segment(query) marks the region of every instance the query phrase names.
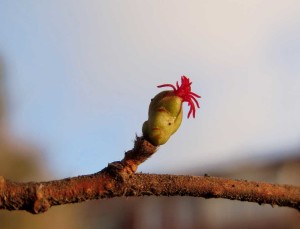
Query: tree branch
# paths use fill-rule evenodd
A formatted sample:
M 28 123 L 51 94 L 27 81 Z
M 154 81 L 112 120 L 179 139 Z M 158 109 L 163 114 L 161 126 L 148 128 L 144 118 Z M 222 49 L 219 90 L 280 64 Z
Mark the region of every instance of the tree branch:
M 37 182 L 19 183 L 7 180 L 0 176 L 0 209 L 13 210 L 25 210 L 35 214 L 45 212 L 52 206 L 73 203 L 77 203 L 93 199 L 108 198 L 126 196 L 148 196 L 152 195 L 161 196 L 189 196 L 209 198 L 223 198 L 235 200 L 254 202 L 261 204 L 269 204 L 294 208 L 300 211 L 300 186 L 281 185 L 241 180 L 233 180 L 229 179 L 205 176 L 183 176 L 167 175 L 145 174 L 136 174 L 137 167 L 154 153 L 158 149 L 143 138 L 137 137 L 134 148 L 126 153 L 123 160 L 111 163 L 101 171 L 94 174 L 46 182 Z

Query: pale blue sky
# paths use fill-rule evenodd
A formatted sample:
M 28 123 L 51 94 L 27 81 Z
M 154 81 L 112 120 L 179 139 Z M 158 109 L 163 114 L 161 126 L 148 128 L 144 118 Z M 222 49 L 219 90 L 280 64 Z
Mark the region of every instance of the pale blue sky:
M 159 90 L 156 85 L 175 82 L 185 73 L 193 82 L 193 91 L 201 95 L 201 109 L 197 111 L 196 119 L 184 120 L 180 129 L 152 158 L 141 166 L 140 172 L 175 172 L 198 167 L 202 169 L 238 158 L 271 157 L 281 149 L 298 147 L 300 138 L 300 73 L 300 1 L 233 1 L 126 1 L 61 1 L 14 1 L 2 0 L 0 4 L 0 54 L 4 57 L 7 67 L 7 85 L 10 103 L 9 118 L 12 134 L 34 143 L 42 149 L 42 157 L 52 170 L 60 177 L 96 172 L 110 162 L 121 159 L 125 151 L 131 148 L 136 133 L 140 135 L 142 123 L 146 120 L 149 101 Z M 185 105 L 185 117 L 189 109 Z

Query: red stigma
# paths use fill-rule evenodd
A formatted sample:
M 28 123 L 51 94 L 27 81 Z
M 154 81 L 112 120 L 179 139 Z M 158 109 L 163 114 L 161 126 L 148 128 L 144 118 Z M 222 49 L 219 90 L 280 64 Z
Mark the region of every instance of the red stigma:
M 181 78 L 181 85 L 179 86 L 178 80 L 176 83 L 176 88 L 174 85 L 170 84 L 165 84 L 157 86 L 158 88 L 165 87 L 171 87 L 173 90 L 175 95 L 181 97 L 183 100 L 183 102 L 188 102 L 188 104 L 190 107 L 190 109 L 188 113 L 188 119 L 192 113 L 193 114 L 193 118 L 195 118 L 196 108 L 200 108 L 200 106 L 196 98 L 201 98 L 201 96 L 200 96 L 195 93 L 191 92 L 191 86 L 192 82 L 190 82 L 189 78 L 183 75 Z M 196 103 L 196 107 L 195 105 Z

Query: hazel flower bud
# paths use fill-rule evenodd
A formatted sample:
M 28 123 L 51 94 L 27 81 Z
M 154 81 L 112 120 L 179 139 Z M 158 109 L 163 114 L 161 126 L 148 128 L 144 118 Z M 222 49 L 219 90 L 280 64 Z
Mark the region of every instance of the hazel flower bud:
M 192 113 L 195 118 L 195 112 L 196 108 L 194 102 L 198 108 L 200 107 L 198 102 L 195 97 L 200 98 L 200 96 L 192 92 L 190 85 L 192 84 L 186 76 L 181 76 L 181 84 L 180 87 L 177 81 L 176 85 L 176 89 L 174 85 L 168 84 L 161 85 L 157 87 L 172 87 L 173 91 L 170 90 L 161 92 L 154 97 L 151 101 L 149 107 L 148 116 L 148 120 L 144 122 L 142 130 L 145 138 L 150 141 L 153 145 L 158 146 L 166 143 L 173 133 L 174 134 L 178 129 L 182 121 L 183 112 L 182 109 L 182 102 L 188 102 L 190 109 L 188 115 L 188 119 Z

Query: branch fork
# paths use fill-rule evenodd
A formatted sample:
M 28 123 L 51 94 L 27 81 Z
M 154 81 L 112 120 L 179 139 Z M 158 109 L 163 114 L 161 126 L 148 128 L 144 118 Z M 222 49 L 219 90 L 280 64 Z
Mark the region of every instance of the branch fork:
M 0 175 L 0 209 L 13 210 L 25 210 L 31 213 L 36 214 L 46 212 L 50 207 L 58 205 L 81 202 L 94 199 L 98 199 L 127 196 L 147 196 L 151 195 L 162 196 L 190 196 L 208 198 L 223 198 L 235 200 L 254 202 L 261 204 L 269 204 L 294 208 L 300 211 L 300 187 L 298 186 L 271 184 L 267 183 L 228 179 L 208 176 L 177 176 L 173 175 L 139 174 L 135 173 L 139 165 L 145 161 L 155 153 L 158 147 L 155 146 L 142 137 L 136 137 L 135 143 L 133 149 L 126 152 L 124 158 L 120 161 L 112 162 L 104 169 L 94 174 L 81 176 L 46 182 L 33 182 L 21 183 L 8 180 Z

